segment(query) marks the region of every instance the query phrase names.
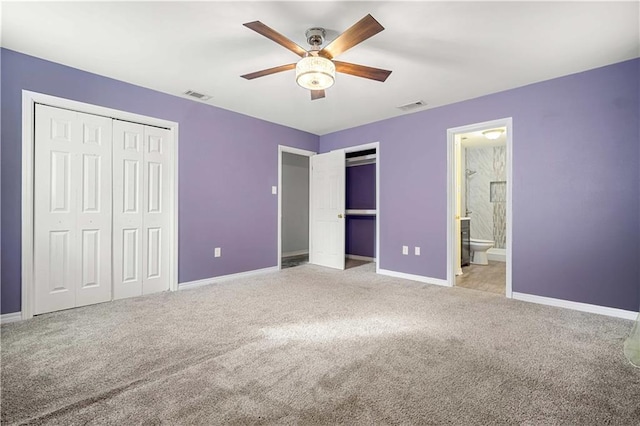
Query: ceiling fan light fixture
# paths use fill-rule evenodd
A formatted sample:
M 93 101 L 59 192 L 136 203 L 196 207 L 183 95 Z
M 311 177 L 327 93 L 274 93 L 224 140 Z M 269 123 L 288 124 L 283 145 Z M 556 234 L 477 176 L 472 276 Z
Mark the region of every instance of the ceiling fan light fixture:
M 298 85 L 306 89 L 313 90 L 323 90 L 332 86 L 335 81 L 335 64 L 330 60 L 326 58 L 318 56 L 306 56 L 299 61 L 296 65 L 296 81 Z
M 487 130 L 482 132 L 482 133 L 487 139 L 494 140 L 498 139 L 503 133 L 505 131 L 502 129 L 494 129 L 490 130 Z

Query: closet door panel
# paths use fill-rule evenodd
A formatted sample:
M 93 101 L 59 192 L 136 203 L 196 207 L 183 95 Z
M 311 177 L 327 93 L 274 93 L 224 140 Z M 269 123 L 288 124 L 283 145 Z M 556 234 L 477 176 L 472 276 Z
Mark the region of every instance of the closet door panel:
M 38 314 L 111 300 L 111 257 L 110 253 L 111 213 L 110 163 L 111 119 L 41 105 L 36 105 L 35 139 L 34 204 L 34 268 L 35 300 L 34 313 Z
M 82 139 L 78 149 L 80 179 L 76 180 L 78 185 L 77 198 L 78 256 L 80 280 L 77 289 L 77 306 L 102 302 L 111 300 L 112 287 L 111 280 L 112 262 L 111 247 L 112 219 L 112 172 L 111 167 L 112 119 L 87 114 L 77 113 L 82 130 Z
M 143 214 L 142 203 L 144 154 L 143 147 L 145 126 L 117 120 L 113 120 L 113 256 L 114 274 L 113 278 L 114 294 L 114 299 L 117 299 L 142 295 L 143 278 L 142 273 L 142 262 Z
M 79 135 L 79 130 L 75 122 L 75 113 L 36 104 L 35 141 L 34 202 L 34 256 L 35 314 L 70 308 L 75 306 L 75 285 L 71 261 L 74 255 L 72 241 L 75 236 L 75 201 L 71 195 L 72 154 Z
M 168 196 L 170 187 L 169 172 L 170 140 L 171 134 L 169 130 L 145 125 L 144 134 L 144 167 L 143 204 L 144 214 L 143 265 L 143 294 L 169 290 L 169 252 L 168 237 L 170 222 L 170 200 Z

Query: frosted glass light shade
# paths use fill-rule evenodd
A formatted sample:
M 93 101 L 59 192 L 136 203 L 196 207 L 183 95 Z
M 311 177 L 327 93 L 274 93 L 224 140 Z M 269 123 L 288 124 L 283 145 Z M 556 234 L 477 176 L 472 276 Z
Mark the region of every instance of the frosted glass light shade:
M 493 129 L 495 130 L 491 130 L 483 131 L 482 133 L 487 139 L 494 140 L 498 139 L 502 134 L 505 131 L 501 129 Z
M 296 65 L 296 80 L 297 84 L 304 88 L 311 90 L 323 90 L 333 86 L 335 79 L 335 65 L 331 60 L 321 57 L 313 56 L 309 56 L 301 59 Z

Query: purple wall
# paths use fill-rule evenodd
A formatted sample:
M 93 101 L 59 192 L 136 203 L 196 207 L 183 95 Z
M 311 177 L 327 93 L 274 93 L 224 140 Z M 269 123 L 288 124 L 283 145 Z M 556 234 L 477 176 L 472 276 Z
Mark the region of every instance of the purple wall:
M 346 167 L 346 198 L 345 203 L 347 209 L 376 209 L 376 190 L 375 186 L 376 180 L 376 164 L 367 164 L 365 165 Z
M 178 97 L 165 94 L 7 50 L 2 48 L 2 99 L 1 159 L 2 207 L 2 262 L 1 313 L 20 311 L 21 137 L 21 93 L 22 89 L 178 122 L 179 133 L 179 283 L 273 266 L 277 265 L 277 197 L 271 194 L 271 185 L 277 185 L 277 145 L 281 144 L 317 151 L 319 138 L 314 135 Z M 213 258 L 213 247 L 222 247 L 222 258 Z
M 632 310 L 640 307 L 640 192 L 639 59 L 633 60 L 488 96 L 386 120 L 320 137 L 158 92 L 3 49 L 1 53 L 1 184 L 2 314 L 20 310 L 21 89 L 180 122 L 180 196 L 179 281 L 183 282 L 276 265 L 277 198 L 270 193 L 270 186 L 277 184 L 277 144 L 284 144 L 310 150 L 328 151 L 339 147 L 381 141 L 381 268 L 442 279 L 446 278 L 446 129 L 499 118 L 513 117 L 514 132 L 513 167 L 513 291 Z M 401 245 L 422 246 L 422 256 L 401 256 Z M 222 247 L 223 256 L 216 260 L 211 255 L 214 247 Z M 255 212 L 260 212 L 262 220 L 255 222 Z
M 320 137 L 320 151 L 379 141 L 381 230 L 380 268 L 446 280 L 447 129 L 507 117 L 513 117 L 513 291 L 637 311 L 640 304 L 640 184 L 638 171 L 640 167 L 639 87 L 640 58 L 475 99 L 394 118 Z M 402 256 L 401 245 L 422 246 L 422 256 Z
M 370 164 L 359 166 L 347 167 L 346 172 L 346 209 L 376 209 L 376 164 Z M 374 216 L 348 216 L 346 222 L 345 249 L 347 254 L 371 257 L 375 257 L 375 228 L 376 222 Z
M 375 257 L 375 242 L 376 220 L 375 216 L 347 216 L 345 235 L 345 250 L 346 254 L 370 257 Z

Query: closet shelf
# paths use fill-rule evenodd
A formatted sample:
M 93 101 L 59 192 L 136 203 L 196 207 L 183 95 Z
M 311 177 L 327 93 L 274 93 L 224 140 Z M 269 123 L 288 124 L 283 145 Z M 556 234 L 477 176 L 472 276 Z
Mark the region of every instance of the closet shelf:
M 369 215 L 369 216 L 378 214 L 376 209 L 347 209 L 346 212 L 347 215 L 354 215 L 352 216 L 359 215 Z
M 375 164 L 376 163 L 377 155 L 375 154 L 368 154 L 370 155 L 366 155 L 357 157 L 346 158 L 346 166 L 349 167 L 363 165 L 371 164 Z

